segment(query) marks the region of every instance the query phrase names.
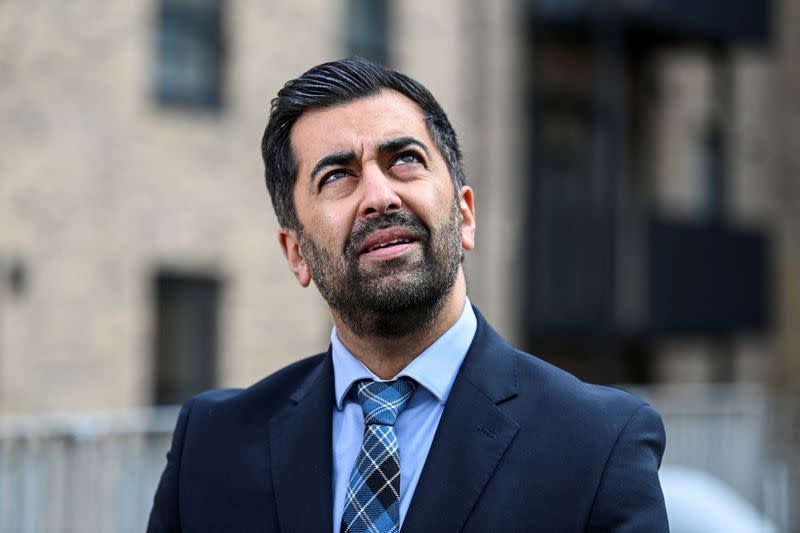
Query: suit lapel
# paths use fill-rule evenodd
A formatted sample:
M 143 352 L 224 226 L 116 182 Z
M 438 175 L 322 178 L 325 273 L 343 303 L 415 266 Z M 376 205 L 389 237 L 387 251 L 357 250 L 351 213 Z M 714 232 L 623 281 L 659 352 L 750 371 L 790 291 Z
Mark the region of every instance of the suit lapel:
M 472 345 L 457 376 L 447 401 L 442 417 L 403 525 L 403 531 L 460 531 L 500 460 L 519 429 L 519 425 L 498 408 L 497 404 L 517 394 L 515 353 L 486 323 L 476 309 L 478 328 Z
M 271 420 L 270 427 L 271 465 L 273 475 L 277 510 L 282 532 L 287 533 L 298 531 L 330 531 L 332 522 L 332 411 L 334 403 L 333 371 L 330 352 L 291 397 L 295 404 Z

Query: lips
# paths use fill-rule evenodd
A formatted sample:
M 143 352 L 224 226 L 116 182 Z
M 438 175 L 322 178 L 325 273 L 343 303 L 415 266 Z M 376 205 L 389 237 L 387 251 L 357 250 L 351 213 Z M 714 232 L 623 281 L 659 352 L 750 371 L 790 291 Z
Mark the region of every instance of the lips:
M 405 239 L 396 239 L 386 243 L 379 243 L 373 246 L 366 250 L 366 253 L 371 252 L 377 249 L 383 248 L 399 244 L 406 244 L 410 242 L 409 240 Z
M 386 228 L 388 229 L 379 230 L 372 232 L 364 241 L 361 245 L 358 250 L 359 255 L 373 252 L 378 250 L 402 245 L 406 245 L 418 241 L 417 237 L 412 233 L 402 228 Z

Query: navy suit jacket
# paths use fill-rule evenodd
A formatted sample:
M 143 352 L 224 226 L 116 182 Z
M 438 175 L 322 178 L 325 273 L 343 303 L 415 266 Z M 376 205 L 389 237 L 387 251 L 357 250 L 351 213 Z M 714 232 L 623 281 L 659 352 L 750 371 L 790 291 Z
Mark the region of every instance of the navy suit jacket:
M 402 532 L 489 532 L 668 531 L 665 507 L 657 473 L 666 440 L 659 414 L 638 398 L 617 389 L 586 384 L 555 367 L 509 346 L 476 311 L 479 320 L 475 338 L 456 378 L 404 522 Z M 332 412 L 335 403 L 331 351 L 290 365 L 245 390 L 211 391 L 191 399 L 180 412 L 166 466 L 156 493 L 147 532 L 330 532 L 332 520 Z

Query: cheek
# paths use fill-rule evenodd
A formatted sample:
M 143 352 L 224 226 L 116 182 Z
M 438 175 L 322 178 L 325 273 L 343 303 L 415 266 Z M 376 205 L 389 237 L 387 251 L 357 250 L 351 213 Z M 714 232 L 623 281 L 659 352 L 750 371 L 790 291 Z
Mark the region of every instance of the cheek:
M 452 189 L 431 180 L 425 183 L 411 184 L 404 190 L 398 192 L 407 208 L 411 211 L 415 213 L 427 222 L 441 216 L 441 214 L 449 210 L 454 196 Z M 416 185 L 416 187 L 411 187 L 411 185 Z
M 427 216 L 435 220 L 430 221 L 436 226 L 441 226 L 449 224 L 453 215 L 454 201 L 454 196 L 452 190 L 443 190 L 439 189 L 431 193 L 428 202 L 427 209 L 429 214 Z
M 317 235 L 318 242 L 323 243 L 326 247 L 336 251 L 337 253 L 342 250 L 343 244 L 349 236 L 351 231 L 352 226 L 346 217 L 334 211 L 326 214 L 321 214 L 311 218 L 311 223 L 315 229 L 314 233 Z

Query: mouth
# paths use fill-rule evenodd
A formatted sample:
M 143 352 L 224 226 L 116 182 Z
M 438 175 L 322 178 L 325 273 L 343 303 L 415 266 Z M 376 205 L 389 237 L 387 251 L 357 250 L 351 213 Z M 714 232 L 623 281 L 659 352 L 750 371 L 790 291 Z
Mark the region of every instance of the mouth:
M 411 248 L 418 241 L 417 237 L 407 230 L 400 228 L 386 228 L 388 229 L 378 230 L 370 234 L 368 238 L 363 242 L 358 251 L 359 256 L 364 256 L 378 258 L 389 258 L 398 255 Z
M 370 247 L 361 253 L 369 253 L 375 250 L 397 245 L 402 244 L 406 244 L 412 242 L 411 240 L 407 239 L 395 239 L 388 242 L 382 243 L 378 243 Z

